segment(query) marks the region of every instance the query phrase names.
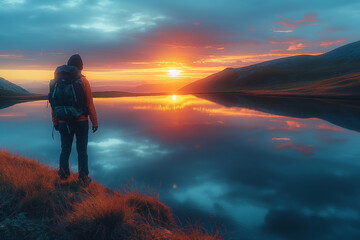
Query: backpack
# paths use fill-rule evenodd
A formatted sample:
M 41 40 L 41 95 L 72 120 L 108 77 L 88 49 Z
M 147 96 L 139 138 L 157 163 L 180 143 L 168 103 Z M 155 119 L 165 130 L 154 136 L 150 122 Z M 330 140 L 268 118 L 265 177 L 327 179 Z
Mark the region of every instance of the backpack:
M 82 115 L 88 115 L 87 110 L 85 99 L 85 93 L 83 85 L 80 79 L 82 76 L 77 68 L 73 66 L 63 65 L 58 67 L 55 71 L 55 78 L 50 81 L 50 90 L 48 95 L 48 99 L 52 108 L 54 117 L 58 120 L 66 121 L 70 121 L 78 119 Z

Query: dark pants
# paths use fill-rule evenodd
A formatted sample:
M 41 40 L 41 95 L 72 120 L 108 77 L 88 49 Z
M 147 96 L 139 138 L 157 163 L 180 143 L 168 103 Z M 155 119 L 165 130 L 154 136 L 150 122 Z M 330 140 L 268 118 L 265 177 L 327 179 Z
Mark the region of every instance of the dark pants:
M 74 135 L 76 135 L 76 145 L 78 156 L 78 165 L 79 177 L 82 178 L 88 176 L 89 172 L 88 167 L 88 157 L 87 153 L 88 137 L 89 124 L 88 121 L 78 121 L 80 122 L 64 123 L 59 123 L 59 130 L 61 137 L 61 152 L 60 159 L 59 176 L 69 176 L 70 174 L 69 161 Z

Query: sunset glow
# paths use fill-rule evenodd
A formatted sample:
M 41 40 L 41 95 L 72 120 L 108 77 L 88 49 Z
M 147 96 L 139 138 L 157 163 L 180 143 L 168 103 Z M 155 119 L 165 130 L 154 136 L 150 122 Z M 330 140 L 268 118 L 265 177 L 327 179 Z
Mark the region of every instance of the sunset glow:
M 2 31 L 7 33 L 0 40 L 4 48 L 0 50 L 0 77 L 10 81 L 34 92 L 46 94 L 49 80 L 53 78 L 53 73 L 57 66 L 64 64 L 73 53 L 80 53 L 84 62 L 84 75 L 89 79 L 94 91 L 172 92 L 192 82 L 206 77 L 229 67 L 238 68 L 274 59 L 299 55 L 315 55 L 324 53 L 340 46 L 357 40 L 356 18 L 360 16 L 349 14 L 358 7 L 339 3 L 323 10 L 321 4 L 309 8 L 305 3 L 293 12 L 286 11 L 282 1 L 269 5 L 267 11 L 261 13 L 250 1 L 236 2 L 227 5 L 221 12 L 216 4 L 209 6 L 203 15 L 200 2 L 179 1 L 176 5 L 172 1 L 167 6 L 156 2 L 149 7 L 146 1 L 120 3 L 114 0 L 96 1 L 90 5 L 86 1 L 62 2 L 52 2 L 46 5 L 24 1 L 4 1 L 0 9 L 3 22 L 10 22 Z M 75 19 L 63 18 L 61 12 L 66 12 L 73 16 L 80 16 Z M 55 35 L 50 34 L 57 25 L 61 26 Z M 9 14 L 13 15 L 19 21 L 9 21 Z M 341 22 L 334 22 L 333 10 L 337 11 L 336 18 Z M 337 12 L 340 5 L 344 10 Z M 62 19 L 58 24 L 54 19 Z M 349 21 L 350 16 L 354 17 Z
M 65 0 L 0 0 L 0 180 L 1 208 L 0 239 L 64 238 L 69 239 L 190 239 L 343 240 L 359 238 L 360 122 L 360 27 L 360 0 L 331 1 L 321 0 L 288 1 L 220 0 L 199 1 L 173 0 L 169 1 Z
M 181 72 L 180 70 L 168 70 L 168 74 L 172 77 L 174 77 L 178 76 Z

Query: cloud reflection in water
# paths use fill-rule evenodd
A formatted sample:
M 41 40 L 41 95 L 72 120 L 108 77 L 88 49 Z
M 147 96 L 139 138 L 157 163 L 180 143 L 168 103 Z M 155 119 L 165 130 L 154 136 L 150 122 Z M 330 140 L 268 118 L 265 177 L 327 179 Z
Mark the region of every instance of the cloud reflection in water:
M 360 165 L 359 133 L 339 127 L 316 118 L 302 119 L 262 112 L 244 107 L 228 107 L 192 96 L 177 96 L 175 100 L 170 96 L 151 96 L 108 99 L 95 99 L 101 129 L 95 134 L 89 136 L 89 162 L 91 174 L 97 181 L 113 188 L 117 187 L 133 177 L 139 182 L 152 187 L 160 194 L 160 198 L 173 208 L 176 215 L 183 219 L 190 217 L 205 223 L 212 221 L 224 224 L 229 236 L 239 239 L 262 239 L 264 235 L 269 239 L 354 239 L 360 235 L 359 225 Z M 41 102 L 20 104 L 1 110 L 0 115 L 14 114 L 14 118 L 0 117 L 1 146 L 23 151 L 37 157 L 45 158 L 51 166 L 57 163 L 60 145 L 58 136 L 52 142 L 50 132 L 51 128 L 50 115 L 45 103 Z M 72 153 L 72 167 L 76 170 L 76 154 Z M 20 113 L 28 114 L 26 118 L 19 116 L 15 116 Z

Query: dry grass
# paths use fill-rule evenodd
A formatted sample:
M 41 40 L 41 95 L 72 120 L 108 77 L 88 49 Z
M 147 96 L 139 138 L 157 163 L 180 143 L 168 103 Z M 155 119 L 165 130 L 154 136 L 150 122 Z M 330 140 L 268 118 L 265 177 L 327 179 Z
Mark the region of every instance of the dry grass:
M 59 181 L 57 171 L 28 158 L 12 155 L 0 149 L 0 239 L 90 239 L 103 240 L 130 239 L 158 240 L 162 239 L 181 240 L 191 240 L 204 239 L 213 240 L 222 239 L 216 234 L 209 234 L 203 229 L 199 227 L 187 229 L 180 227 L 175 222 L 170 208 L 165 205 L 155 198 L 141 194 L 133 190 L 129 191 L 112 191 L 97 183 L 92 183 L 87 187 L 83 187 L 77 180 L 77 175 L 73 173 L 67 181 Z

